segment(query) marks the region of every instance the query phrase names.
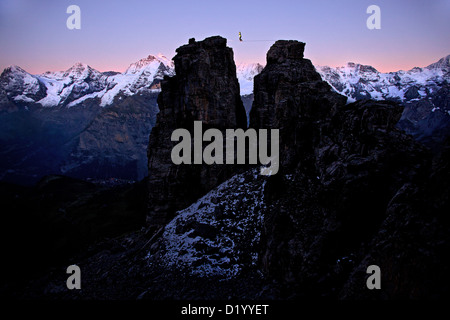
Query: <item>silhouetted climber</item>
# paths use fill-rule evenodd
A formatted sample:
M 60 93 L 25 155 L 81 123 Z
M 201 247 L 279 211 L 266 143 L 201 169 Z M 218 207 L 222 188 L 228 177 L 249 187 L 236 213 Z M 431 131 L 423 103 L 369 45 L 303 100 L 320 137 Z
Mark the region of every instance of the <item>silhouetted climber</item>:
M 243 42 L 241 32 L 239 32 L 239 39 L 242 43 L 242 40 Z

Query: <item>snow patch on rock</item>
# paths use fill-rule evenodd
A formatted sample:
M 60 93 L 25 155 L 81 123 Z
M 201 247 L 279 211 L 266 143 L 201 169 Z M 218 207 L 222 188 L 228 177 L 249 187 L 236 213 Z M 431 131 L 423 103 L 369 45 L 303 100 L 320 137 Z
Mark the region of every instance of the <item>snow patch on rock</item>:
M 264 199 L 263 192 L 267 177 L 259 175 L 259 169 L 254 169 L 242 174 L 236 175 L 207 194 L 189 207 L 178 212 L 176 217 L 165 228 L 161 241 L 163 248 L 163 253 L 160 259 L 160 263 L 164 268 L 175 269 L 201 277 L 215 276 L 227 279 L 237 276 L 244 268 L 255 265 L 258 258 L 258 248 L 263 220 Z

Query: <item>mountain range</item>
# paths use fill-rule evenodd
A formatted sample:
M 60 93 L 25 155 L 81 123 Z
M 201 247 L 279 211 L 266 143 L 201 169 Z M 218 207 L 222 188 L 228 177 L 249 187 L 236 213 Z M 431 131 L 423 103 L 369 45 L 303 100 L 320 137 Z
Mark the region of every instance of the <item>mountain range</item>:
M 0 77 L 0 121 L 2 125 L 0 132 L 0 169 L 0 180 L 24 184 L 34 184 L 43 176 L 49 174 L 63 174 L 79 178 L 115 178 L 131 180 L 139 180 L 147 175 L 147 159 L 146 152 L 149 134 L 159 112 L 156 100 L 159 93 L 159 84 L 165 75 L 173 76 L 173 63 L 163 55 L 149 56 L 130 65 L 124 73 L 112 72 L 100 72 L 85 64 L 77 63 L 66 71 L 56 72 L 46 72 L 40 75 L 31 75 L 18 66 L 7 67 Z
M 160 83 L 165 76 L 173 76 L 175 72 L 173 61 L 161 54 L 149 56 L 131 64 L 124 73 L 111 71 L 101 72 L 83 63 L 77 63 L 65 71 L 49 72 L 34 76 L 18 66 L 11 66 L 5 69 L 0 77 L 0 142 L 0 180 L 23 183 L 34 183 L 46 174 L 63 174 L 80 178 L 118 178 L 130 180 L 140 180 L 148 174 L 146 151 L 150 132 L 155 123 L 158 110 L 157 97 L 160 91 Z M 449 55 L 424 68 L 417 67 L 407 71 L 382 73 L 370 66 L 350 62 L 343 67 L 315 66 L 322 79 L 329 83 L 335 91 L 347 97 L 349 102 L 367 99 L 398 101 L 406 108 L 397 126 L 434 149 L 450 131 L 450 107 L 449 103 L 450 59 Z M 253 80 L 265 67 L 258 63 L 242 63 L 235 66 L 242 99 L 248 116 L 253 102 Z
M 436 62 L 424 68 L 416 67 L 410 70 L 385 73 L 381 73 L 371 66 L 358 64 L 351 62 L 342 67 L 333 68 L 326 66 L 316 66 L 316 70 L 321 74 L 322 78 L 328 82 L 336 91 L 347 96 L 350 102 L 363 99 L 386 100 L 397 100 L 402 102 L 411 101 L 415 101 L 426 97 L 440 89 L 444 83 L 450 81 L 450 54 Z
M 253 103 L 247 120 L 242 97 L 252 99 L 250 94 L 242 96 L 233 55 L 225 37 L 213 36 L 200 41 L 193 39 L 178 48 L 174 60 L 176 74 L 161 80 L 156 121 L 152 124 L 151 88 L 132 95 L 118 94 L 111 105 L 99 107 L 102 97 L 87 99 L 71 107 L 28 107 L 28 111 L 3 112 L 22 116 L 14 118 L 17 125 L 31 114 L 43 124 L 50 119 L 66 120 L 59 129 L 74 130 L 68 123 L 77 116 L 79 122 L 93 117 L 75 137 L 60 144 L 70 151 L 70 159 L 64 159 L 66 172 L 84 174 L 89 170 L 110 168 L 114 174 L 131 167 L 133 141 L 140 146 L 147 139 L 148 176 L 139 182 L 110 188 L 65 176 L 47 176 L 32 188 L 0 183 L 0 199 L 6 204 L 3 240 L 5 285 L 0 286 L 0 294 L 27 299 L 114 299 L 177 300 L 252 301 L 289 300 L 296 304 L 305 300 L 352 300 L 445 299 L 450 293 L 446 262 L 450 251 L 449 176 L 450 139 L 443 142 L 440 152 L 434 152 L 399 128 L 398 121 L 410 117 L 406 105 L 410 102 L 411 111 L 424 114 L 432 129 L 434 114 L 446 114 L 448 83 L 435 77 L 423 85 L 429 85 L 427 96 L 405 99 L 406 94 L 375 99 L 358 98 L 355 102 L 338 92 L 338 82 L 331 86 L 304 55 L 305 43 L 294 40 L 278 40 L 268 49 L 266 66 L 254 78 Z M 246 129 L 246 121 L 253 130 L 277 130 L 279 171 L 271 176 L 261 175 L 259 164 L 173 164 L 172 151 L 177 142 L 169 139 L 176 128 L 185 128 L 192 136 L 182 139 L 194 144 L 194 121 L 201 121 L 204 128 L 214 128 L 224 134 L 229 128 Z M 390 77 L 354 64 L 344 73 L 334 69 L 337 78 L 344 74 L 372 94 L 387 93 L 379 79 Z M 81 265 L 83 290 L 66 290 L 68 264 Z M 386 84 L 393 86 L 406 79 L 399 76 Z M 438 74 L 446 67 L 419 71 Z M 377 279 L 368 275 L 374 266 L 378 271 Z M 146 122 L 151 128 L 131 131 Z M 397 92 L 410 90 L 403 81 Z M 41 261 L 31 271 L 28 261 Z M 372 92 L 363 76 L 371 77 Z M 422 110 L 412 110 L 413 103 L 420 103 Z M 382 290 L 371 290 L 376 282 Z M 419 93 L 424 88 L 415 81 Z M 47 153 L 46 162 L 55 158 Z
M 124 73 L 112 72 L 100 72 L 83 63 L 77 62 L 66 71 L 54 72 L 46 72 L 40 75 L 31 75 L 18 66 L 12 66 L 5 69 L 0 79 L 0 84 L 3 90 L 0 100 L 4 103 L 8 101 L 18 103 L 34 103 L 39 104 L 43 107 L 52 107 L 61 106 L 72 107 L 79 104 L 88 99 L 98 99 L 101 107 L 111 105 L 118 94 L 133 95 L 143 91 L 155 92 L 159 90 L 159 83 L 165 75 L 170 76 L 174 74 L 173 62 L 160 54 L 156 56 L 151 55 L 130 65 Z
M 45 107 L 65 106 L 70 107 L 80 104 L 87 99 L 100 99 L 99 105 L 103 107 L 114 103 L 114 99 L 122 94 L 130 96 L 143 91 L 156 92 L 160 90 L 159 84 L 165 75 L 171 76 L 175 74 L 173 62 L 162 54 L 148 56 L 132 64 L 122 73 L 112 71 L 106 72 L 100 72 L 85 64 L 78 62 L 65 71 L 53 72 L 48 71 L 40 75 L 32 75 L 18 66 L 7 67 L 3 72 L 0 78 L 0 100 L 2 104 L 9 103 L 35 103 Z M 320 75 L 338 92 L 348 97 L 348 102 L 365 99 L 386 100 L 397 100 L 401 102 L 412 102 L 428 97 L 437 91 L 450 80 L 450 54 L 425 68 L 415 67 L 407 71 L 400 70 L 395 72 L 381 73 L 371 66 L 350 62 L 341 67 L 315 66 Z M 236 65 L 237 76 L 241 89 L 241 95 L 247 95 L 253 93 L 253 78 L 263 70 L 264 66 L 258 63 L 241 63 Z M 441 109 L 437 106 L 435 110 Z

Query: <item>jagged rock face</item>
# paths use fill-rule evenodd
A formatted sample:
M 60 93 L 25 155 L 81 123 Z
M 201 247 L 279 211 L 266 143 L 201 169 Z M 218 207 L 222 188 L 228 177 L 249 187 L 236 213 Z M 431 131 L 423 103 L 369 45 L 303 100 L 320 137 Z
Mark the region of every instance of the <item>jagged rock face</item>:
M 415 139 L 423 143 L 434 150 L 439 150 L 443 144 L 445 139 L 450 136 L 450 85 L 445 82 L 440 89 L 420 99 L 418 98 L 405 102 L 405 109 L 399 122 L 398 126 L 407 133 L 412 135 Z M 416 93 L 417 90 L 411 90 Z
M 226 39 L 219 37 L 212 37 L 200 42 L 193 42 L 177 49 L 177 54 L 174 58 L 176 77 L 179 98 L 178 105 L 183 108 L 173 110 L 189 122 L 187 126 L 192 126 L 191 118 L 204 121 L 209 126 L 220 129 L 240 127 L 246 127 L 246 119 L 240 96 L 239 85 L 236 75 L 236 68 L 233 57 L 233 52 L 231 48 L 226 47 Z M 165 104 L 163 91 L 160 102 Z
M 0 180 L 27 185 L 33 185 L 47 174 L 62 174 L 77 178 L 105 179 L 114 178 L 129 180 L 139 180 L 147 175 L 147 157 L 148 135 L 156 121 L 158 107 L 156 102 L 157 93 L 144 93 L 132 96 L 120 95 L 113 105 L 106 108 L 99 108 L 99 99 L 87 99 L 78 105 L 69 108 L 65 107 L 46 108 L 31 106 L 25 109 L 22 105 L 14 112 L 0 112 L 0 175 Z
M 313 135 L 318 135 L 319 126 L 318 121 L 322 121 L 331 115 L 339 105 L 345 104 L 347 98 L 334 92 L 328 84 L 324 82 L 316 71 L 310 60 L 303 59 L 303 52 L 305 44 L 297 41 L 276 41 L 267 54 L 267 65 L 260 74 L 254 78 L 254 100 L 250 116 L 250 127 L 257 128 L 280 129 L 280 165 L 281 169 L 299 164 L 300 160 L 303 156 L 297 152 L 304 153 L 308 148 L 311 153 L 310 143 Z
M 12 66 L 5 69 L 0 76 L 0 86 L 3 92 L 1 100 L 2 104 L 10 100 L 18 100 L 18 95 L 21 100 L 30 101 L 42 99 L 46 94 L 46 90 L 45 86 L 35 78 L 33 77 L 21 68 L 17 66 Z
M 115 103 L 107 108 L 102 108 L 95 118 L 91 120 L 88 126 L 73 139 L 69 156 L 64 159 L 60 167 L 63 174 L 81 178 L 89 178 L 106 179 L 111 177 L 132 180 L 140 180 L 147 176 L 147 157 L 148 135 L 156 121 L 156 117 L 158 110 L 156 103 L 157 93 L 142 93 L 141 95 L 129 96 L 123 96 L 122 99 L 117 99 Z
M 279 40 L 271 47 L 267 54 L 267 64 L 278 63 L 282 63 L 287 60 L 303 60 L 305 43 L 297 41 L 291 40 Z
M 386 209 L 393 198 L 404 185 L 424 181 L 429 163 L 428 153 L 418 143 L 395 128 L 404 108 L 395 102 L 366 100 L 346 105 L 346 98 L 334 93 L 315 71 L 309 60 L 302 59 L 301 53 L 290 54 L 294 49 L 301 50 L 304 46 L 291 42 L 278 42 L 269 50 L 267 67 L 255 78 L 255 99 L 251 113 L 250 125 L 259 128 L 280 128 L 280 170 L 278 174 L 269 178 L 265 189 L 266 209 L 262 236 L 261 267 L 268 275 L 296 288 L 291 293 L 329 294 L 342 287 L 350 272 L 371 249 L 365 246 L 374 238 L 387 215 Z
M 355 262 L 355 266 L 339 294 L 339 298 L 344 299 L 439 299 L 443 297 L 448 297 L 450 284 L 445 275 L 449 273 L 448 257 L 450 238 L 450 220 L 448 214 L 450 209 L 448 197 L 450 191 L 449 178 L 450 140 L 447 139 L 442 151 L 434 160 L 429 175 L 423 184 L 413 183 L 407 183 L 399 189 L 386 208 L 386 216 L 369 245 L 369 249 L 361 254 L 362 258 L 360 262 Z M 366 267 L 377 262 L 382 271 L 381 276 L 382 290 L 367 290 L 362 284 L 367 278 Z
M 245 110 L 241 100 L 232 49 L 226 46 L 226 39 L 219 37 L 211 37 L 199 42 L 191 39 L 189 43 L 177 49 L 177 54 L 174 58 L 176 76 L 164 79 L 161 84 L 161 92 L 158 98 L 159 112 L 156 125 L 152 130 L 148 149 L 149 167 L 149 220 L 151 224 L 161 224 L 167 222 L 169 217 L 173 216 L 175 211 L 186 207 L 219 183 L 229 177 L 232 170 L 231 166 L 215 165 L 173 165 L 171 158 L 171 151 L 176 142 L 171 142 L 171 135 L 175 129 L 184 128 L 190 131 L 192 139 L 194 135 L 193 128 L 195 120 L 202 121 L 203 129 L 216 128 L 221 130 L 237 128 L 245 128 L 247 123 Z
M 449 65 L 450 55 L 424 68 L 416 67 L 410 70 L 382 73 L 372 67 L 353 63 L 348 63 L 345 67 L 331 68 L 327 66 L 316 66 L 317 71 L 321 74 L 322 78 L 326 81 L 338 92 L 347 96 L 350 101 L 370 99 L 381 100 L 389 100 L 401 102 L 405 108 L 402 118 L 398 123 L 399 128 L 414 136 L 418 140 L 436 151 L 442 146 L 443 142 L 450 132 L 450 111 L 448 107 L 449 97 L 445 95 L 450 80 Z

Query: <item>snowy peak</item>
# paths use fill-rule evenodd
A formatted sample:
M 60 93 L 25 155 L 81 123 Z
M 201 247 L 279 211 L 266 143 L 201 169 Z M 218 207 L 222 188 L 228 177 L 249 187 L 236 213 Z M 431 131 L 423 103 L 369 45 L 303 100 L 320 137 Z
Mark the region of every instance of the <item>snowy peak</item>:
M 236 70 L 237 76 L 240 86 L 240 95 L 246 95 L 253 93 L 253 78 L 262 71 L 264 67 L 258 63 L 241 63 L 236 65 Z
M 316 66 L 316 69 L 319 73 L 339 75 L 345 78 L 354 79 L 358 79 L 362 77 L 367 77 L 376 78 L 379 73 L 376 69 L 371 66 L 367 65 L 358 64 L 353 62 L 349 62 L 344 66 L 340 67 L 332 68 L 328 66 Z
M 260 73 L 264 67 L 261 64 L 257 63 L 241 63 L 236 66 L 237 75 L 248 80 L 253 80 L 254 76 Z
M 2 90 L 6 93 L 6 96 L 16 102 L 22 101 L 27 102 L 34 102 L 34 99 L 41 98 L 44 93 L 41 85 L 38 79 L 34 76 L 30 74 L 18 66 L 13 65 L 6 68 L 2 73 L 0 77 L 0 86 Z M 4 96 L 1 100 L 5 101 L 7 100 Z
M 166 76 L 172 76 L 175 74 L 173 62 L 161 54 L 156 55 L 158 56 L 150 55 L 130 65 L 124 73 L 111 76 L 107 78 L 108 88 L 109 88 L 101 97 L 101 106 L 105 106 L 113 103 L 115 97 L 121 94 L 128 96 L 130 96 L 143 91 L 155 92 L 160 90 L 160 81 Z
M 356 73 L 360 74 L 361 73 L 378 73 L 378 71 L 373 67 L 369 65 L 364 65 L 351 62 L 346 63 L 348 64 L 342 69 L 348 70 L 352 70 Z
M 64 75 L 65 77 L 73 75 L 79 76 L 87 70 L 91 69 L 89 66 L 83 63 L 79 62 L 78 62 L 64 72 Z
M 175 76 L 174 62 L 160 53 L 156 55 L 150 55 L 130 65 L 124 73 L 109 72 L 101 73 L 84 63 L 78 62 L 65 71 L 53 72 L 47 72 L 40 75 L 32 75 L 18 66 L 10 66 L 4 70 L 0 77 L 0 85 L 4 102 L 6 96 L 9 101 L 31 103 L 38 103 L 45 107 L 64 106 L 70 107 L 81 103 L 87 99 L 100 99 L 100 106 L 106 106 L 112 104 L 117 97 L 133 95 L 143 91 L 156 92 L 160 90 L 160 83 L 164 76 Z M 445 81 L 450 82 L 450 54 L 434 63 L 422 68 L 417 67 L 407 71 L 401 71 L 386 73 L 381 73 L 371 66 L 350 62 L 340 67 L 316 66 L 316 69 L 327 82 L 338 92 L 348 97 L 349 102 L 361 99 L 392 99 L 405 102 L 424 98 L 438 90 Z M 262 71 L 263 65 L 256 63 L 241 63 L 236 65 L 237 76 L 240 86 L 240 93 L 244 96 L 253 93 L 253 78 Z
M 130 65 L 125 73 L 112 72 L 102 73 L 86 64 L 81 62 L 76 63 L 65 71 L 47 72 L 40 75 L 32 75 L 17 66 L 12 66 L 5 69 L 1 77 L 1 87 L 7 94 L 9 100 L 31 103 L 37 103 L 45 107 L 65 106 L 70 107 L 77 105 L 88 99 L 99 99 L 101 107 L 112 104 L 117 96 L 121 95 L 130 96 L 143 91 L 158 91 L 160 82 L 165 75 L 172 76 L 174 72 L 173 62 L 163 55 L 159 54 L 149 56 Z M 4 96 L 1 101 L 6 101 Z
M 448 69 L 450 55 L 441 59 L 437 62 L 425 68 L 415 67 L 408 71 L 401 71 L 385 73 L 381 73 L 371 66 L 358 64 L 351 62 L 342 67 L 316 66 L 316 70 L 321 74 L 322 78 L 326 81 L 338 92 L 348 97 L 349 102 L 362 99 L 389 100 L 396 100 L 404 102 L 421 99 L 437 91 L 445 81 L 450 81 Z
M 426 68 L 431 70 L 434 69 L 439 69 L 447 72 L 450 71 L 450 55 L 446 55 L 448 56 L 442 58 L 438 61 L 426 67 Z
M 17 74 L 28 74 L 27 72 L 20 67 L 16 65 L 12 65 L 5 68 L 2 74 L 14 73 Z
M 64 71 L 58 71 L 54 72 L 48 71 L 39 76 L 44 78 L 56 80 L 60 80 L 66 83 L 76 81 L 82 81 L 89 77 L 98 79 L 104 74 L 94 69 L 88 65 L 81 62 L 77 62 L 71 67 Z
M 86 64 L 79 62 L 77 62 L 71 67 L 65 71 L 62 75 L 63 78 L 67 78 L 67 77 L 75 80 L 83 80 L 89 77 L 94 78 L 98 78 L 102 76 L 101 72 L 98 71 L 92 68 Z
M 125 72 L 125 74 L 135 74 L 146 71 L 154 71 L 158 69 L 161 65 L 167 68 L 173 69 L 174 67 L 173 62 L 163 55 L 159 53 L 157 56 L 151 55 L 136 62 L 131 64 Z

